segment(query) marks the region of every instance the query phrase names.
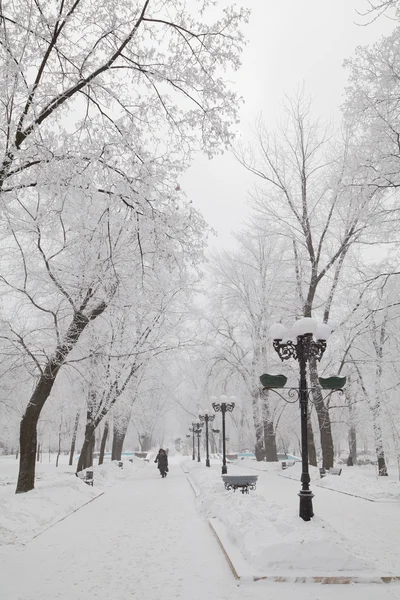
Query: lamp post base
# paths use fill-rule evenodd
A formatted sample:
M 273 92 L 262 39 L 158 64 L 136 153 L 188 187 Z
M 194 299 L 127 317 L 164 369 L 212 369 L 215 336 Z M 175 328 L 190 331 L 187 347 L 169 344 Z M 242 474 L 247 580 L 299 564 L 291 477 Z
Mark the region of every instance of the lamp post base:
M 222 475 L 227 474 L 227 467 L 228 466 L 224 465 L 222 467 Z
M 210 461 L 207 457 L 206 462 L 206 467 L 210 467 Z
M 299 510 L 299 516 L 305 521 L 310 521 L 314 514 L 313 509 L 312 498 L 314 497 L 313 493 L 309 490 L 310 491 L 301 490 L 298 495 L 300 499 Z

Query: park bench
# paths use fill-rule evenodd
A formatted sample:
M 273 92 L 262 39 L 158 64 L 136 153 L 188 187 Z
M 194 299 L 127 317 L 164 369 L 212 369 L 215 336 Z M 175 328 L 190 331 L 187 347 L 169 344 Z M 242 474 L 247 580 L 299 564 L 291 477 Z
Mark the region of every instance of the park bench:
M 258 477 L 258 475 L 223 475 L 222 477 L 226 490 L 234 490 L 239 489 L 243 493 L 249 493 L 249 490 L 255 490 Z
M 228 453 L 227 452 L 226 457 L 227 462 L 232 462 L 238 460 L 238 454 L 236 453 Z
M 330 475 L 335 475 L 340 476 L 342 471 L 342 469 L 340 468 L 331 468 L 327 471 L 323 468 L 322 468 L 319 469 L 321 479 L 322 478 L 329 474 Z
M 295 462 L 294 460 L 286 460 L 281 462 L 281 467 L 283 471 L 289 467 L 294 466 Z
M 87 469 L 76 473 L 76 476 L 83 480 L 86 484 L 93 486 L 94 480 L 94 473 L 92 469 Z

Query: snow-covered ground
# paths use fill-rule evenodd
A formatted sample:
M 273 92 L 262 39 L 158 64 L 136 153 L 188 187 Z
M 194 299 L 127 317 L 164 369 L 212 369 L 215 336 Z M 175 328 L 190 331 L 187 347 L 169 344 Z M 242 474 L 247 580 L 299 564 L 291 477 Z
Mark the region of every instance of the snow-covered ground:
M 349 530 L 348 540 L 352 547 L 343 545 L 342 551 L 358 550 L 352 556 L 358 567 L 370 564 L 371 559 L 360 541 L 367 539 L 371 518 L 378 519 L 381 510 L 381 521 L 391 520 L 392 538 L 387 538 L 387 530 L 383 527 L 378 554 L 386 546 L 386 554 L 381 555 L 379 565 L 388 560 L 390 552 L 395 553 L 388 568 L 400 563 L 397 549 L 390 547 L 400 526 L 394 511 L 388 515 L 387 509 L 393 510 L 398 505 L 373 503 L 320 488 L 314 502 L 316 517 L 312 523 L 304 524 L 297 516 L 297 496 L 298 482 L 283 478 L 276 469 L 261 473 L 257 491 L 246 496 L 224 491 L 219 473 L 220 464 L 209 469 L 186 460 L 193 476 L 201 487 L 202 495 L 196 500 L 176 457 L 170 460 L 170 473 L 165 480 L 160 478 L 155 465 L 141 462 L 141 469 L 125 464 L 123 471 L 112 465 L 105 465 L 95 477 L 95 488 L 82 487 L 85 498 L 93 492 L 106 491 L 103 495 L 21 546 L 6 545 L 0 548 L 0 562 L 1 600 L 167 600 L 333 600 L 340 596 L 341 600 L 400 600 L 400 586 L 383 584 L 334 586 L 256 582 L 237 585 L 220 548 L 204 516 L 210 512 L 210 501 L 218 509 L 220 518 L 226 513 L 233 529 L 239 524 L 254 555 L 261 552 L 263 561 L 272 557 L 262 553 L 267 546 L 264 539 L 273 534 L 275 542 L 286 546 L 288 562 L 293 555 L 288 538 L 299 551 L 299 531 L 303 531 L 303 540 L 313 539 L 316 544 L 324 521 L 328 535 L 322 538 L 324 547 L 318 546 L 318 553 L 308 548 L 309 565 L 318 564 L 321 552 L 342 536 L 343 530 Z M 76 485 L 77 480 L 65 470 L 52 477 L 50 468 L 43 469 L 43 480 L 38 482 L 37 491 L 16 497 L 10 484 L 10 502 L 18 503 L 20 497 L 36 496 L 45 514 L 50 510 L 49 505 L 41 499 L 41 484 L 63 490 L 62 481 L 69 476 Z M 364 505 L 377 512 L 364 514 L 364 532 L 354 537 L 350 524 L 355 506 L 359 512 Z M 343 521 L 340 528 L 323 513 L 333 512 L 334 504 Z M 254 508 L 262 516 L 258 532 L 253 528 Z M 229 465 L 230 472 L 239 472 L 247 468 Z M 344 557 L 332 553 L 329 559 L 340 560 Z M 9 467 L 8 479 L 12 480 L 14 475 Z M 372 529 L 372 538 L 376 536 L 377 529 Z
M 400 502 L 400 481 L 392 475 L 391 477 L 378 477 L 376 467 L 372 466 L 354 467 L 342 466 L 342 471 L 340 476 L 334 475 L 327 475 L 321 480 L 319 470 L 314 467 L 310 467 L 310 474 L 313 485 L 332 489 L 365 498 L 373 501 Z M 301 464 L 298 463 L 282 472 L 281 475 L 299 481 L 301 473 Z
M 335 529 L 328 520 L 317 515 L 309 524 L 298 518 L 298 504 L 296 483 L 291 496 L 284 492 L 271 498 L 271 486 L 284 488 L 287 482 L 279 480 L 274 471 L 261 473 L 257 491 L 246 495 L 237 492 L 225 491 L 222 485 L 219 467 L 206 469 L 201 465 L 186 463 L 192 477 L 200 490 L 200 507 L 208 517 L 216 517 L 224 524 L 232 540 L 252 567 L 255 575 L 283 575 L 294 572 L 305 575 L 337 575 L 350 574 L 359 575 L 396 574 L 396 564 L 392 564 L 389 568 L 381 556 L 377 556 L 372 559 L 364 554 L 363 549 L 352 543 L 342 530 Z M 230 466 L 231 474 L 240 474 L 246 471 L 245 466 L 235 467 Z M 397 559 L 400 560 L 400 547 Z M 348 498 L 344 497 L 345 505 Z
M 126 479 L 133 472 L 144 465 L 143 460 L 135 459 L 133 463 L 126 461 L 122 470 L 114 463 L 109 462 L 101 466 L 94 466 L 94 486 L 89 486 L 75 476 L 75 466 L 68 466 L 68 457 L 61 456 L 59 467 L 55 468 L 55 456 L 50 456 L 50 462 L 37 463 L 37 476 L 34 490 L 26 494 L 15 495 L 15 489 L 18 467 L 18 462 L 12 457 L 0 457 L 0 546 L 15 544 L 24 544 L 45 529 L 97 497 L 109 486 L 114 486 L 117 481 Z

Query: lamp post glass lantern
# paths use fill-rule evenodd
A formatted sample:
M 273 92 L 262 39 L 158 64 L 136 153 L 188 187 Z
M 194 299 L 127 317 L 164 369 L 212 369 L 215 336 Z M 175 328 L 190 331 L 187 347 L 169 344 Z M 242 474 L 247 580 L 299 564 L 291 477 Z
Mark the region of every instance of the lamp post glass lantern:
M 215 414 L 209 414 L 212 412 L 208 410 L 204 410 L 203 412 L 204 413 L 199 415 L 199 418 L 202 423 L 205 423 L 206 427 L 206 467 L 210 467 L 209 448 L 209 431 L 208 426 L 209 422 L 212 422 L 215 418 Z
M 217 398 L 215 397 L 210 398 L 213 400 L 212 406 L 215 412 L 221 412 L 222 418 L 222 432 L 223 454 L 222 475 L 227 474 L 226 455 L 226 437 L 225 418 L 226 412 L 232 412 L 236 403 L 232 401 L 237 399 L 233 396 L 229 398 L 225 395 L 220 395 L 220 403 L 216 402 Z M 228 402 L 229 399 L 232 402 Z
M 308 460 L 308 402 L 307 375 L 307 362 L 313 357 L 320 361 L 326 349 L 326 341 L 329 337 L 331 332 L 329 326 L 325 324 L 318 325 L 314 319 L 306 317 L 295 322 L 290 335 L 281 323 L 272 325 L 269 332 L 273 342 L 273 346 L 282 361 L 293 358 L 299 362 L 299 396 L 301 424 L 302 470 L 301 480 L 302 488 L 299 493 L 300 502 L 299 509 L 299 515 L 303 520 L 308 521 L 314 516 L 312 500 L 313 495 L 310 489 L 310 480 Z M 291 341 L 296 338 L 296 342 Z

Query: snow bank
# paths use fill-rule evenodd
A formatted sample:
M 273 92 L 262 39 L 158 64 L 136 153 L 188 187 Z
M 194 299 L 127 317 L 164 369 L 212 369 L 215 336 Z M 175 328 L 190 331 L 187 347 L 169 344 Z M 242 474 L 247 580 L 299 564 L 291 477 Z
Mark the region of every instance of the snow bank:
M 328 475 L 321 479 L 317 468 L 310 466 L 310 473 L 311 479 L 319 486 L 350 494 L 364 498 L 377 501 L 400 501 L 400 482 L 386 477 L 377 477 L 375 469 L 367 469 L 364 467 L 343 467 L 342 472 L 340 476 Z M 282 472 L 282 476 L 300 481 L 301 471 L 301 464 L 297 464 Z
M 104 492 L 107 487 L 115 485 L 118 481 L 126 479 L 139 468 L 145 466 L 144 461 L 135 458 L 133 463 L 124 462 L 124 469 L 119 468 L 116 463 L 109 463 L 99 466 L 94 466 L 94 487 L 87 485 L 68 468 L 57 470 L 53 467 L 53 471 L 39 474 L 35 485 L 35 489 L 27 493 L 15 495 L 15 483 L 10 476 L 3 478 L 0 490 L 0 547 L 12 544 L 24 544 L 38 534 Z M 13 485 L 5 485 L 12 481 Z
M 25 543 L 50 525 L 54 523 L 92 499 L 100 493 L 98 489 L 89 486 L 71 474 L 62 474 L 50 481 L 38 482 L 35 489 L 25 494 L 15 494 L 14 486 L 8 486 L 0 490 L 0 545 Z
M 259 573 L 279 573 L 291 571 L 306 573 L 337 574 L 345 572 L 360 573 L 364 571 L 376 571 L 375 565 L 357 554 L 356 549 L 332 528 L 318 517 L 307 523 L 298 518 L 297 510 L 269 501 L 253 492 L 248 495 L 243 495 L 239 492 L 228 492 L 224 490 L 219 472 L 185 462 L 185 467 L 189 469 L 190 475 L 200 490 L 199 505 L 202 512 L 209 518 L 216 517 L 224 524 L 233 543 L 238 547 L 249 564 Z
M 143 459 L 134 457 L 127 461 L 123 461 L 123 468 L 118 467 L 117 461 L 104 463 L 103 465 L 96 465 L 93 467 L 95 484 L 96 487 L 101 486 L 107 487 L 114 486 L 117 481 L 122 480 L 122 481 L 128 478 L 140 468 L 143 468 L 146 464 Z

